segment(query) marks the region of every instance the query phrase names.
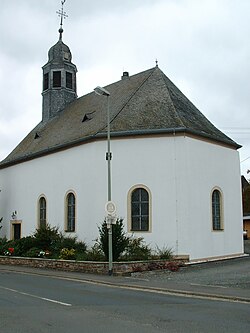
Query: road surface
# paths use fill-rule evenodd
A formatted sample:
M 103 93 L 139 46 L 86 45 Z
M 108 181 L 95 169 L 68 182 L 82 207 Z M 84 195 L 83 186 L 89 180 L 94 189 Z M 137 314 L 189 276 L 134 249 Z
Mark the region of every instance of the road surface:
M 40 333 L 55 332 L 59 333 L 98 332 L 121 333 L 134 332 L 138 333 L 167 332 L 191 332 L 250 333 L 250 303 L 222 301 L 179 296 L 174 296 L 153 292 L 141 291 L 109 286 L 61 277 L 36 275 L 30 273 L 12 272 L 0 268 L 0 333 Z

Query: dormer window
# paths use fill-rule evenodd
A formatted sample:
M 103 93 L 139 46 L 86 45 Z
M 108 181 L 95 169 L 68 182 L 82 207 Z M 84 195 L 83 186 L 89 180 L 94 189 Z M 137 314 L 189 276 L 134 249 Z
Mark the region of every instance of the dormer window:
M 53 74 L 53 87 L 61 87 L 61 71 L 54 71 Z
M 72 73 L 68 72 L 66 72 L 66 88 L 73 89 L 73 77 Z

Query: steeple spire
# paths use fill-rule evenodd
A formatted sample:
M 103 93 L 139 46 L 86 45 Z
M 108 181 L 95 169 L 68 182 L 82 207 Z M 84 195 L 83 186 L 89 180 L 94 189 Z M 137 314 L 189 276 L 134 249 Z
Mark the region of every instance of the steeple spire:
M 63 8 L 64 4 L 66 1 L 67 0 L 62 0 L 61 3 L 61 8 L 60 10 L 56 12 L 60 18 L 60 27 L 58 31 L 59 31 L 59 40 L 62 40 L 63 26 L 63 18 L 64 20 L 67 16 L 68 17 L 68 15 L 66 15 L 66 13 Z
M 76 79 L 77 68 L 72 62 L 72 56 L 69 47 L 62 42 L 63 24 L 63 20 L 67 17 L 63 7 L 66 0 L 61 0 L 61 9 L 57 13 L 60 18 L 59 39 L 55 45 L 51 47 L 48 53 L 48 62 L 42 67 L 43 71 L 43 89 L 42 93 L 43 99 L 42 120 L 46 121 L 58 114 L 58 112 L 64 110 L 67 105 L 77 98 Z

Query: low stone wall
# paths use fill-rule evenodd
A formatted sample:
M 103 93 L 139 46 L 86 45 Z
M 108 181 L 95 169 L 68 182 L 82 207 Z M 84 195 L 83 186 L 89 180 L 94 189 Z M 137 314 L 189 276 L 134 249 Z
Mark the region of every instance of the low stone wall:
M 100 274 L 108 274 L 108 262 L 79 261 L 71 260 L 60 260 L 52 259 L 32 258 L 21 257 L 5 256 L 0 256 L 0 265 L 11 265 L 18 266 L 18 265 L 36 268 L 49 269 L 54 269 L 64 271 L 78 272 Z M 138 272 L 159 269 L 169 269 L 180 266 L 189 261 L 188 256 L 177 256 L 172 261 L 162 260 L 143 261 L 123 262 L 113 262 L 113 271 L 114 275 L 129 275 L 133 272 Z

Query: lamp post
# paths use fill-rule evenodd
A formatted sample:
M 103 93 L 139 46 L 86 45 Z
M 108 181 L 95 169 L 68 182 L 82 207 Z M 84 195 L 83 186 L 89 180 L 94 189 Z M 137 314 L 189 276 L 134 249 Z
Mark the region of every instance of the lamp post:
M 112 275 L 113 271 L 113 263 L 112 242 L 112 226 L 113 214 L 115 211 L 115 206 L 112 202 L 111 187 L 111 161 L 112 155 L 110 145 L 110 112 L 109 101 L 110 93 L 105 89 L 99 86 L 97 86 L 94 90 L 96 94 L 106 96 L 107 98 L 107 150 L 106 157 L 108 169 L 108 175 L 107 173 L 108 179 L 107 185 L 108 187 L 108 193 L 107 197 L 108 201 L 106 205 L 107 219 L 108 236 L 109 252 L 109 275 Z

